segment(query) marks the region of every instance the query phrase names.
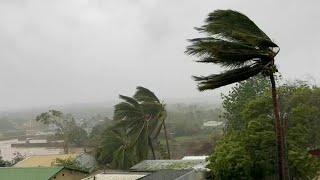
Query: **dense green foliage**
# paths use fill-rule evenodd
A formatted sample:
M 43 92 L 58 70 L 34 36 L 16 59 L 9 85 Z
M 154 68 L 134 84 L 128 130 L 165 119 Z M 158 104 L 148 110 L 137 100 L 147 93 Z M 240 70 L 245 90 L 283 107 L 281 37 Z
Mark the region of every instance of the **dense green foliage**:
M 86 172 L 90 172 L 90 170 L 85 168 L 80 165 L 80 163 L 75 159 L 77 158 L 74 158 L 70 157 L 65 159 L 56 158 L 54 162 L 54 165 L 57 166 L 61 166 L 66 167 L 72 169 L 78 170 Z
M 272 179 L 276 177 L 277 170 L 276 157 L 276 149 L 272 105 L 272 101 L 269 96 L 270 92 L 264 78 L 257 78 L 248 80 L 239 84 L 230 91 L 228 95 L 224 95 L 223 105 L 225 109 L 224 115 L 227 125 L 224 138 L 218 144 L 214 152 L 210 157 L 210 162 L 209 167 L 216 179 L 247 179 Z M 295 179 L 312 179 L 320 169 L 319 161 L 309 154 L 308 150 L 319 147 L 320 143 L 319 139 L 320 137 L 319 129 L 320 123 L 320 88 L 308 86 L 304 83 L 283 84 L 279 89 L 279 94 L 281 105 L 281 116 L 286 128 L 286 143 L 288 148 L 287 153 L 289 165 L 290 176 Z
M 108 118 L 104 118 L 104 120 L 97 123 L 93 126 L 89 135 L 89 141 L 88 145 L 92 147 L 97 147 L 101 144 L 101 140 L 103 135 L 106 130 L 114 125 L 114 121 Z
M 44 124 L 49 125 L 53 125 L 53 129 L 55 129 L 55 134 L 57 138 L 65 140 L 64 141 L 64 149 L 65 153 L 68 153 L 69 147 L 70 144 L 79 145 L 84 145 L 87 140 L 87 133 L 82 127 L 77 124 L 75 120 L 70 114 L 64 115 L 62 112 L 54 110 L 50 110 L 47 112 L 42 113 L 36 117 L 36 121 L 41 122 Z
M 244 129 L 243 125 L 245 125 L 245 120 L 242 115 L 242 112 L 245 108 L 244 104 L 252 99 L 258 95 L 260 95 L 266 92 L 267 91 L 269 91 L 270 87 L 269 82 L 264 78 L 259 77 L 261 78 L 252 78 L 247 80 L 246 83 L 239 83 L 232 87 L 228 94 L 222 94 L 222 100 L 223 98 L 222 106 L 224 110 L 223 113 L 223 119 L 227 119 L 226 126 L 227 130 L 230 131 L 234 130 L 236 131 L 240 131 Z

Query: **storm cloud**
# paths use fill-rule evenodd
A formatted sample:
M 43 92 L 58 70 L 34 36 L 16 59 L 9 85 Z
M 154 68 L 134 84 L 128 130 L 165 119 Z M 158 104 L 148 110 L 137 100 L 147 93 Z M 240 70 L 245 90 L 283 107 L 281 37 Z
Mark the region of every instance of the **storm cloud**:
M 145 86 L 156 92 L 162 99 L 197 98 L 213 98 L 229 87 L 214 91 L 201 93 L 197 91 L 195 82 L 191 79 L 191 75 L 206 75 L 212 73 L 217 73 L 221 70 L 213 65 L 196 64 L 191 57 L 185 56 L 184 51 L 187 44 L 187 39 L 199 36 L 193 27 L 201 26 L 207 14 L 216 9 L 233 9 L 242 12 L 255 21 L 257 25 L 267 33 L 282 48 L 276 60 L 283 77 L 289 79 L 314 77 L 313 81 L 317 81 L 320 77 L 318 52 L 320 37 L 320 21 L 319 2 L 315 0 L 304 1 L 294 0 L 285 0 L 281 1 L 273 0 L 266 1 L 246 0 L 190 0 L 186 1 L 176 0 L 39 0 L 0 0 L 0 109 L 35 107 L 44 105 L 61 104 L 80 102 L 98 102 L 115 100 L 120 93 L 131 95 L 137 85 Z

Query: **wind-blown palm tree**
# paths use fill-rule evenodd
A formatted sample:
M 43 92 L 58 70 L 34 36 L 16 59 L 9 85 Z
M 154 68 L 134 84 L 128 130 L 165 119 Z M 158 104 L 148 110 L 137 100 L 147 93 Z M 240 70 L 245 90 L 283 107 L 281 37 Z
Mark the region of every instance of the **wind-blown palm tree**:
M 261 73 L 266 76 L 269 76 L 271 83 L 272 95 L 274 108 L 275 124 L 278 152 L 278 157 L 279 179 L 288 179 L 288 173 L 285 164 L 285 156 L 283 132 L 280 120 L 280 112 L 277 95 L 274 74 L 277 70 L 273 60 L 279 51 L 279 47 L 252 21 L 244 15 L 236 11 L 230 10 L 217 10 L 211 13 L 210 13 L 203 26 L 195 29 L 204 34 L 204 37 L 192 39 L 190 40 L 191 45 L 187 47 L 186 54 L 198 56 L 197 62 L 206 63 L 212 63 L 220 65 L 226 69 L 224 72 L 207 76 L 193 77 L 198 83 L 198 89 L 201 91 L 218 88 L 227 85 L 245 80 Z
M 158 136 L 163 126 L 163 128 L 166 142 L 166 146 L 169 160 L 171 158 L 169 145 L 168 140 L 167 130 L 166 127 L 165 120 L 167 117 L 167 112 L 165 108 L 165 104 L 161 103 L 160 101 L 154 93 L 148 89 L 140 86 L 136 88 L 138 89 L 137 90 L 133 97 L 140 102 L 143 103 L 143 102 L 155 104 L 159 105 L 159 111 L 156 117 L 160 123 L 158 123 L 158 125 L 154 132 L 152 136 L 152 139 L 156 139 Z
M 114 116 L 114 120 L 120 121 L 116 126 L 121 127 L 127 130 L 128 136 L 135 137 L 132 141 L 132 145 L 136 146 L 136 153 L 139 160 L 146 159 L 148 155 L 148 145 L 152 153 L 154 159 L 156 159 L 153 144 L 153 140 L 157 139 L 162 127 L 164 123 L 166 112 L 164 106 L 154 94 L 154 93 L 147 89 L 142 87 L 137 87 L 137 90 L 133 98 L 131 97 L 121 95 L 119 96 L 123 101 L 115 106 Z
M 127 134 L 133 138 L 131 144 L 137 146 L 137 156 L 139 160 L 146 159 L 148 155 L 148 145 L 152 152 L 154 160 L 155 158 L 154 149 L 152 145 L 150 135 L 152 131 L 156 125 L 157 121 L 153 120 L 150 113 L 146 113 L 146 109 L 143 108 L 145 107 L 133 98 L 127 96 L 119 95 L 120 99 L 125 100 L 115 106 L 114 115 L 114 120 L 119 121 L 119 123 L 115 126 L 121 128 L 126 129 Z

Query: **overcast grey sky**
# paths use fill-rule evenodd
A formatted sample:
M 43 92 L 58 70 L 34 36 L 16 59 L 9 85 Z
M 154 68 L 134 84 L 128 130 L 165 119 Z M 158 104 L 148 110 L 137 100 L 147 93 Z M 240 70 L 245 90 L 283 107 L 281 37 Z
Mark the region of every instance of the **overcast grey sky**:
M 187 44 L 186 39 L 199 36 L 192 27 L 200 26 L 208 13 L 216 9 L 234 9 L 242 12 L 252 19 L 281 47 L 281 51 L 276 60 L 280 70 L 285 78 L 293 79 L 299 77 L 306 78 L 310 76 L 320 80 L 320 63 L 318 59 L 320 36 L 320 21 L 319 0 L 270 0 L 266 1 L 248 0 L 121 0 L 0 0 L 0 109 L 21 108 L 55 104 L 65 104 L 79 102 L 89 102 L 114 101 L 119 93 L 131 95 L 137 85 L 148 87 L 164 99 L 213 97 L 220 93 L 222 89 L 211 92 L 199 93 L 196 89 L 196 85 L 190 77 L 192 75 L 203 75 L 219 72 L 219 68 L 213 65 L 203 65 L 192 62 L 192 58 L 188 57 L 183 53 Z

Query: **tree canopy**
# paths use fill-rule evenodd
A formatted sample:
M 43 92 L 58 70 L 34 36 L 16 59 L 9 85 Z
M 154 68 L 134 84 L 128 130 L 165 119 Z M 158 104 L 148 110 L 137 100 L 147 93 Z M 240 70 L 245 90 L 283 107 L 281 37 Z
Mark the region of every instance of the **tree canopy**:
M 47 125 L 52 125 L 54 130 L 55 130 L 55 136 L 64 140 L 64 149 L 65 153 L 68 153 L 69 148 L 69 144 L 82 145 L 86 142 L 87 138 L 87 133 L 81 126 L 77 124 L 75 120 L 70 113 L 66 115 L 59 111 L 55 110 L 50 110 L 47 112 L 42 113 L 36 117 L 36 121 L 41 122 Z
M 235 177 L 241 177 L 244 179 L 269 179 L 276 178 L 277 171 L 276 166 L 276 147 L 274 129 L 272 105 L 270 96 L 268 96 L 270 89 L 264 88 L 265 84 L 263 77 L 246 80 L 232 89 L 229 94 L 223 95 L 224 99 L 223 104 L 226 111 L 224 117 L 227 123 L 224 138 L 219 142 L 209 160 L 210 162 L 209 167 L 216 179 L 235 179 Z M 288 83 L 279 87 L 280 104 L 282 109 L 281 118 L 286 127 L 285 135 L 290 173 L 290 178 L 301 179 L 311 179 L 315 177 L 320 169 L 320 161 L 307 152 L 312 149 L 319 148 L 320 143 L 319 140 L 320 136 L 319 131 L 320 121 L 319 116 L 320 108 L 320 89 L 303 83 Z

